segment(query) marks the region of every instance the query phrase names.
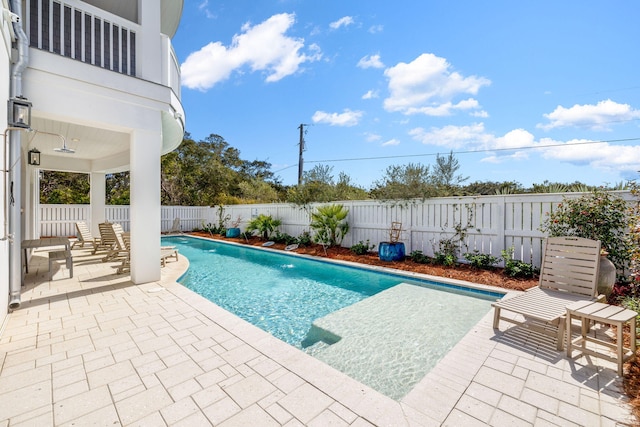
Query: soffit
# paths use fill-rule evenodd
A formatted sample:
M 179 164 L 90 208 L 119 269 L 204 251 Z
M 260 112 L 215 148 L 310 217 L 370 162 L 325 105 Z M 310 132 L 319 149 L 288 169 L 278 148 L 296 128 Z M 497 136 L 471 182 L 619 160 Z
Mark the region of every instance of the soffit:
M 43 155 L 57 157 L 69 157 L 74 159 L 93 160 L 108 158 L 129 150 L 129 135 L 125 133 L 45 119 L 33 117 L 31 126 L 34 132 L 24 132 L 22 137 L 23 145 L 26 151 L 36 147 Z M 63 145 L 62 138 L 56 135 L 62 135 L 66 139 L 67 147 L 73 149 L 76 153 L 60 153 L 53 150 L 59 148 Z

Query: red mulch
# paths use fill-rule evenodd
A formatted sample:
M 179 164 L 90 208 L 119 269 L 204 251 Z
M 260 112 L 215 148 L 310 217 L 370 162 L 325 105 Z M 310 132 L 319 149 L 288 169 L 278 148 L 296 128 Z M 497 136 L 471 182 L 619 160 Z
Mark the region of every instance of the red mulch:
M 492 271 L 473 268 L 467 265 L 460 265 L 453 267 L 448 267 L 440 265 L 431 265 L 415 263 L 409 259 L 396 262 L 388 262 L 380 260 L 377 253 L 370 253 L 366 255 L 355 255 L 348 248 L 338 247 L 327 248 L 326 253 L 321 245 L 313 245 L 308 247 L 299 247 L 294 252 L 321 257 L 371 265 L 380 266 L 430 275 L 455 279 L 481 284 L 494 286 L 512 290 L 526 290 L 539 284 L 537 279 L 524 280 L 511 278 L 505 275 L 499 267 Z M 261 246 L 265 241 L 255 236 L 247 242 L 242 238 L 228 238 L 217 235 L 212 236 L 208 233 L 202 232 L 192 232 L 193 235 L 255 246 Z M 276 243 L 269 248 L 284 250 L 286 245 Z

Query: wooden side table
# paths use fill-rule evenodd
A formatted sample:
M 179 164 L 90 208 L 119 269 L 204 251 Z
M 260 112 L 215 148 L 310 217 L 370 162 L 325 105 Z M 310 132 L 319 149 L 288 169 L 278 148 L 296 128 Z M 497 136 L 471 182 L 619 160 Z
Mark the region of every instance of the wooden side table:
M 571 357 L 574 349 L 586 354 L 617 362 L 619 376 L 623 375 L 623 363 L 635 357 L 636 347 L 636 312 L 623 307 L 590 301 L 579 301 L 567 305 L 566 327 L 567 335 L 567 356 Z M 617 330 L 617 342 L 614 343 L 588 336 L 589 324 L 593 321 L 614 326 Z M 586 348 L 587 341 L 616 350 L 616 356 L 612 356 Z M 573 340 L 571 334 L 571 325 L 572 319 L 581 319 L 581 335 Z M 630 347 L 625 347 L 623 339 L 623 327 L 625 323 L 630 323 Z

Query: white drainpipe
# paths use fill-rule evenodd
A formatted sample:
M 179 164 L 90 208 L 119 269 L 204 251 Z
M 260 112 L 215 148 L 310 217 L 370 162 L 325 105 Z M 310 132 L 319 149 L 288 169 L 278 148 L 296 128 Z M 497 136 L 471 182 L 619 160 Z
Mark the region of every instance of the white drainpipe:
M 11 239 L 9 254 L 9 275 L 10 285 L 9 310 L 17 309 L 21 303 L 22 263 L 21 243 L 22 239 L 21 225 L 22 221 L 21 214 L 22 203 L 21 198 L 21 131 L 12 131 L 10 135 L 9 151 L 10 167 L 9 179 L 11 184 L 9 189 L 12 202 L 9 212 L 9 227 Z M 22 22 L 21 0 L 12 0 L 12 12 L 19 16 L 13 25 L 17 40 L 18 61 L 12 64 L 11 72 L 10 93 L 12 98 L 22 96 L 22 73 L 28 64 L 28 39 L 22 27 Z

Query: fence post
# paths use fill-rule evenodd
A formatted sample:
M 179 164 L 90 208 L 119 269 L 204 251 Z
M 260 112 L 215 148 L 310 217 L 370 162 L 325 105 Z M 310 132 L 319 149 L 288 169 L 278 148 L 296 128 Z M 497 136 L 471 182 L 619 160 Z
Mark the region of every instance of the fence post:
M 506 200 L 504 196 L 502 196 L 497 199 L 495 206 L 496 206 L 497 221 L 496 222 L 496 241 L 500 246 L 499 250 L 501 254 L 503 250 L 506 250 L 506 235 L 505 231 L 506 225 L 506 216 L 505 212 Z

